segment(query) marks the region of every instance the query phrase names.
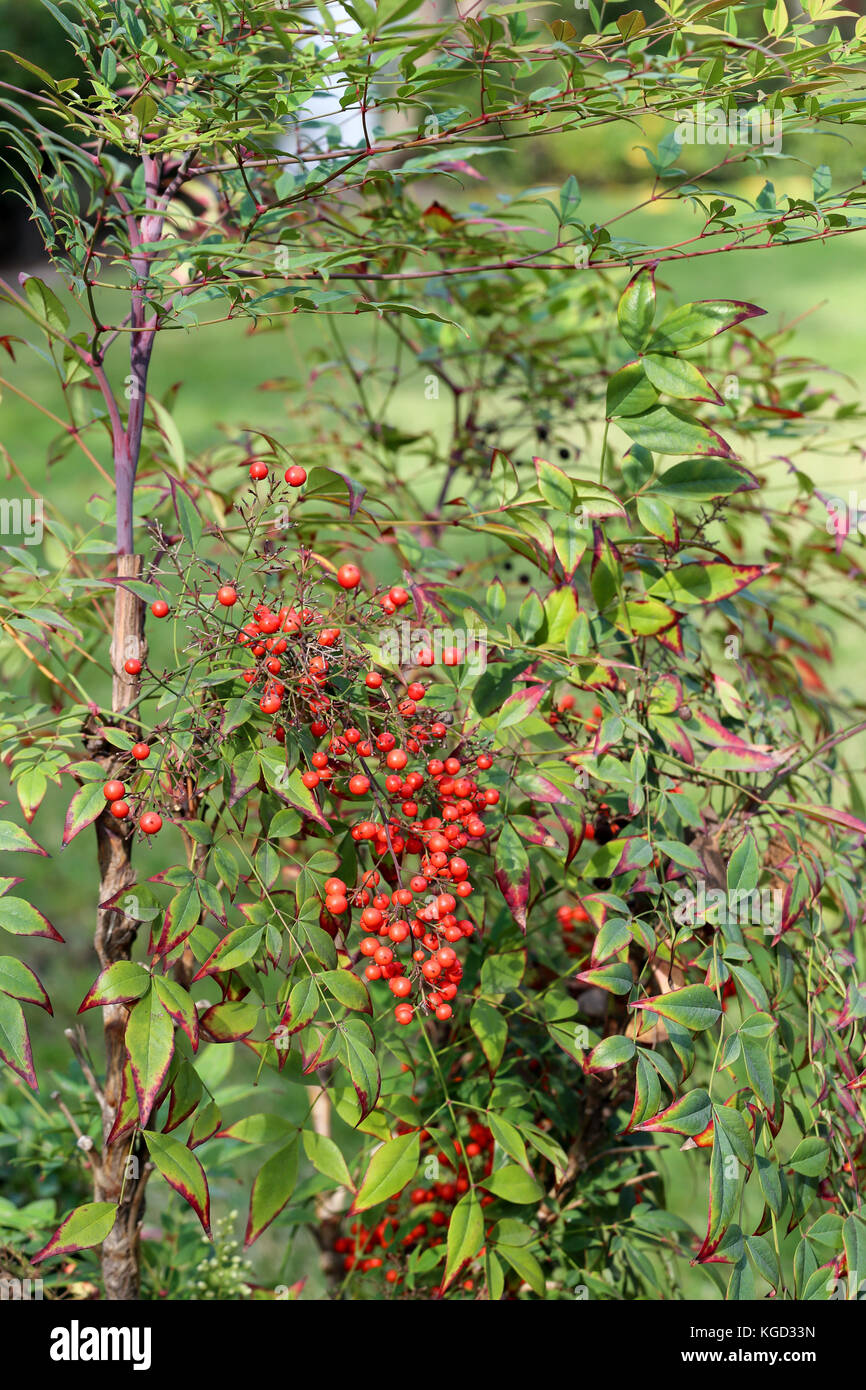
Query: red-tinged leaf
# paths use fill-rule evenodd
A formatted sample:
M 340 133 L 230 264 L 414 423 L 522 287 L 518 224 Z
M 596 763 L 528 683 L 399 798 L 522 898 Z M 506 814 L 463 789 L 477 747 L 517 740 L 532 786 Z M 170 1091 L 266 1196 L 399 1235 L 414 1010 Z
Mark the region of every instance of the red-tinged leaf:
M 164 1007 L 172 1019 L 183 1031 L 189 1039 L 193 1052 L 197 1051 L 199 1043 L 199 1019 L 195 1004 L 189 992 L 179 983 L 169 976 L 154 978 L 155 988 Z
M 616 962 L 596 969 L 590 969 L 580 973 L 575 977 L 579 982 L 596 987 L 617 995 L 625 995 L 631 990 L 634 984 L 634 978 L 630 965 L 626 962 Z
M 29 966 L 12 956 L 0 956 L 0 990 L 21 1001 L 35 1004 L 44 1009 L 51 1015 L 53 1011 L 49 998 L 39 978 Z
M 720 1262 L 730 1262 L 730 1257 L 721 1250 L 726 1232 L 738 1208 L 739 1199 L 746 1172 L 746 1166 L 739 1160 L 729 1137 L 720 1123 L 713 1126 L 713 1141 L 710 1162 L 710 1180 L 707 1233 L 701 1248 L 691 1263 Z
M 373 1153 L 362 1183 L 351 1207 L 351 1214 L 366 1210 L 387 1200 L 401 1191 L 417 1173 L 420 1150 L 420 1137 L 418 1131 L 399 1136 L 384 1143 Z
M 210 1220 L 210 1198 L 206 1176 L 200 1163 L 188 1147 L 173 1136 L 142 1130 L 152 1160 L 170 1186 L 186 1200 L 196 1213 L 207 1236 L 211 1237 Z
M 142 1126 L 147 1123 L 170 1066 L 174 1048 L 174 1032 L 172 1020 L 153 988 L 131 1008 L 126 1031 L 126 1044 L 138 1101 Z
M 63 848 L 85 828 L 94 822 L 107 806 L 103 792 L 102 783 L 92 782 L 84 785 L 74 794 L 67 811 L 62 839 Z
M 45 857 L 49 857 L 47 853 L 29 834 L 26 830 L 11 821 L 1 820 L 0 825 L 0 852 L 20 852 L 37 854 Z
M 694 765 L 695 757 L 693 747 L 683 726 L 680 722 L 668 716 L 654 714 L 649 717 L 653 728 L 678 757 L 690 765 Z
M 360 1108 L 362 1121 L 375 1107 L 379 1098 L 381 1087 L 381 1074 L 375 1055 L 348 1030 L 344 1035 L 344 1042 L 346 1061 Z
M 78 1009 L 79 1014 L 94 1007 L 117 1003 L 130 1004 L 147 993 L 151 985 L 151 976 L 143 965 L 128 961 L 117 961 L 100 972 Z
M 680 624 L 677 622 L 663 632 L 655 634 L 655 638 L 660 644 L 680 657 L 685 656 L 685 649 Z
M 293 987 L 280 1022 L 289 1035 L 298 1031 L 314 1018 L 318 1009 L 321 999 L 314 975 L 310 974 L 296 983 Z
M 467 1262 L 476 1256 L 484 1243 L 484 1216 L 476 1191 L 470 1190 L 458 1201 L 451 1214 L 447 1238 L 447 1253 L 445 1273 L 442 1285 L 443 1292 Z
M 824 824 L 834 825 L 852 832 L 859 837 L 866 836 L 866 823 L 851 814 L 827 805 L 812 806 L 796 803 L 773 803 L 778 809 L 802 814 L 808 818 Z
M 261 924 L 245 924 L 233 930 L 219 942 L 193 978 L 193 983 L 209 975 L 232 970 L 249 961 L 256 954 L 265 929 Z
M 51 1256 L 68 1254 L 101 1245 L 113 1228 L 117 1212 L 116 1204 L 109 1202 L 91 1202 L 74 1209 L 62 1222 L 46 1246 L 29 1258 L 34 1265 Z
M 206 1103 L 196 1116 L 186 1146 L 192 1150 L 214 1137 L 221 1125 L 221 1112 L 212 1100 Z
M 631 1115 L 628 1123 L 623 1130 L 623 1134 L 632 1132 L 638 1123 L 647 1116 L 655 1114 L 661 1099 L 661 1083 L 656 1070 L 644 1055 L 638 1054 L 635 1084 L 635 1095 Z
M 764 315 L 767 311 L 747 302 L 728 300 L 706 300 L 677 305 L 666 313 L 653 333 L 649 343 L 649 350 L 669 352 L 687 350 L 749 319 Z
M 714 1025 L 722 1014 L 721 1006 L 715 994 L 706 985 L 691 985 L 665 994 L 640 1000 L 629 1005 L 635 1009 L 645 1009 L 670 1019 L 691 1031 L 702 1031 Z
M 168 955 L 189 938 L 201 918 L 201 904 L 196 884 L 192 883 L 180 889 L 173 897 L 167 906 L 158 942 L 153 949 L 153 954 L 159 956 Z
M 367 987 L 362 980 L 349 969 L 321 971 L 316 977 L 319 984 L 324 986 L 335 1000 L 348 1009 L 373 1015 L 372 1005 Z
M 648 1119 L 644 1119 L 632 1127 L 637 1131 L 674 1133 L 691 1138 L 702 1133 L 712 1122 L 712 1103 L 708 1093 L 700 1088 L 687 1093 L 665 1109 Z
M 29 1035 L 22 1007 L 18 1000 L 5 993 L 0 993 L 0 1058 L 35 1091 L 38 1087 L 33 1061 Z
M 726 771 L 755 772 L 776 770 L 787 762 L 796 750 L 794 745 L 784 749 L 774 750 L 766 745 L 758 745 L 745 749 L 737 745 L 721 745 L 713 748 L 702 762 L 702 767 L 710 771 Z
M 244 1001 L 224 1001 L 212 1006 L 201 1015 L 199 1021 L 200 1028 L 213 1040 L 221 1043 L 239 1041 L 249 1036 L 255 1027 L 258 1020 L 258 1012 L 255 1006 Z
M 682 606 L 701 605 L 718 602 L 732 596 L 772 571 L 776 566 L 734 564 L 716 561 L 693 561 L 669 570 L 649 588 L 648 594 L 667 603 Z
M 121 1095 L 107 1143 L 115 1143 L 126 1134 L 130 1132 L 138 1125 L 139 1117 L 139 1107 L 130 1065 L 128 1061 L 124 1065 L 121 1086 Z
M 297 1177 L 298 1161 L 298 1143 L 296 1138 L 269 1158 L 259 1171 L 253 1183 L 244 1246 L 249 1247 L 262 1233 L 286 1206 L 293 1193 Z
M 194 1112 L 200 1101 L 203 1093 L 202 1083 L 195 1069 L 183 1059 L 171 1088 L 168 1118 L 164 1126 L 164 1132 L 167 1133 L 176 1128 Z
M 5 896 L 0 899 L 0 926 L 11 934 L 32 937 L 43 937 L 63 943 L 64 939 L 40 912 L 25 899 Z
M 505 821 L 494 851 L 494 865 L 496 881 L 519 929 L 526 934 L 526 908 L 528 902 L 531 876 L 528 856 L 519 835 L 510 822 Z

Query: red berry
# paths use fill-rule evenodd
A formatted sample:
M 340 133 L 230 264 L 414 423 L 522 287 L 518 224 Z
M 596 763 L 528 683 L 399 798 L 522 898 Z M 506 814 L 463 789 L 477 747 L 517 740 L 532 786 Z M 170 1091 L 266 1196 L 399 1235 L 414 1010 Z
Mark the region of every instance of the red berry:
M 412 1006 L 403 1002 L 395 1007 L 394 1015 L 397 1023 L 404 1026 L 409 1024 L 412 1020 L 413 1012 Z
M 410 596 L 407 590 L 401 586 L 393 586 L 390 590 L 388 596 L 392 604 L 396 607 L 404 606 L 410 600 Z
M 151 835 L 156 834 L 162 827 L 162 819 L 156 812 L 147 812 L 140 818 L 139 825 L 144 834 Z
M 143 742 L 136 742 L 132 747 L 131 751 L 132 757 L 138 761 L 144 761 L 149 757 L 150 751 L 150 746 Z
M 299 487 L 303 485 L 307 478 L 306 470 L 303 467 L 295 465 L 288 468 L 285 473 L 285 480 L 293 487 Z
M 485 753 L 481 753 L 476 759 L 476 764 L 479 769 L 486 770 L 492 766 L 493 760 L 492 755 Z
M 129 658 L 124 664 L 124 669 L 126 673 L 134 676 L 140 674 L 142 668 L 142 664 L 140 660 L 136 658 Z
M 217 600 L 222 606 L 229 607 L 235 604 L 238 596 L 236 590 L 231 585 L 222 585 L 217 592 Z
M 371 671 L 366 674 L 365 679 L 366 686 L 371 689 L 377 689 L 381 687 L 383 679 L 379 672 Z
M 386 761 L 388 767 L 396 771 L 402 770 L 408 761 L 406 753 L 400 749 L 394 748 L 387 754 Z
M 354 795 L 364 795 L 369 789 L 370 783 L 369 778 L 361 774 L 357 774 L 350 779 L 348 786 L 350 793 Z
M 446 1002 L 442 1002 L 435 1008 L 435 1016 L 440 1021 L 445 1021 L 451 1018 L 453 1011 L 451 1005 Z
M 346 589 L 350 589 L 354 588 L 359 584 L 361 576 L 359 568 L 354 563 L 346 563 L 340 567 L 337 573 L 337 580 L 340 586 Z
M 151 606 L 151 612 L 153 616 L 160 619 L 166 617 L 169 612 L 169 604 L 163 599 L 157 599 Z
M 413 682 L 408 687 L 407 694 L 411 701 L 420 701 L 424 696 L 426 692 L 426 688 L 419 682 Z
M 256 461 L 250 467 L 249 472 L 250 478 L 256 481 L 262 480 L 268 476 L 268 469 L 266 464 L 261 461 Z
M 281 700 L 277 695 L 273 694 L 271 695 L 263 696 L 259 703 L 260 710 L 267 715 L 272 715 L 278 712 L 280 708 Z
M 128 803 L 122 799 L 117 799 L 111 802 L 110 809 L 111 813 L 116 819 L 125 819 L 129 814 L 130 809 Z
M 410 980 L 402 976 L 392 978 L 389 982 L 389 988 L 394 995 L 399 998 L 404 998 L 412 993 L 412 986 Z
M 110 802 L 119 801 L 125 794 L 125 788 L 123 783 L 118 780 L 111 780 L 105 784 L 103 789 L 105 798 Z
M 313 770 L 304 772 L 301 779 L 305 787 L 312 789 L 318 786 L 320 781 L 320 777 L 317 771 Z

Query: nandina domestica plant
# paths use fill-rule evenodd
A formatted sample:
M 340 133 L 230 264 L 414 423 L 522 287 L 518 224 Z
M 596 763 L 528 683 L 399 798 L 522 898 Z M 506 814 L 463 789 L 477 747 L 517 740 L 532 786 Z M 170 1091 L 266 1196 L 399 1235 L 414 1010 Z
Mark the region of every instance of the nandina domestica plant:
M 736 252 L 830 239 L 861 228 L 862 183 L 838 187 L 822 162 L 807 197 L 765 186 L 751 202 L 731 192 L 738 166 L 765 168 L 775 150 L 682 138 L 708 96 L 726 110 L 762 92 L 780 134 L 850 124 L 864 25 L 829 35 L 819 13 L 692 5 L 550 23 L 519 5 L 431 20 L 420 3 L 346 6 L 350 24 L 303 4 L 70 1 L 44 7 L 67 34 L 79 76 L 59 81 L 22 54 L 32 89 L 2 83 L 3 127 L 53 271 L 0 286 L 20 330 L 6 337 L 8 388 L 56 427 L 52 478 L 78 454 L 101 476 L 78 516 L 48 502 L 41 552 L 11 547 L 4 585 L 2 749 L 28 827 L 53 784 L 64 790 L 63 833 L 37 839 L 11 815 L 0 824 L 0 850 L 40 858 L 94 838 L 95 961 L 70 1039 L 91 1095 L 69 1110 L 93 1187 L 23 1253 L 39 1269 L 99 1248 L 105 1298 L 140 1296 L 145 1199 L 162 1179 L 210 1236 L 212 1196 L 251 1157 L 245 1245 L 314 1232 L 331 1298 L 658 1298 L 699 1279 L 704 1296 L 834 1298 L 861 1250 L 863 929 L 857 886 L 866 822 L 847 742 L 864 731 L 852 698 L 823 679 L 830 628 L 862 571 L 810 474 L 809 450 L 837 448 L 857 410 L 815 389 L 762 308 L 737 294 Z M 462 190 L 495 155 L 644 119 L 652 204 L 679 203 L 697 219 L 694 235 L 664 246 L 582 216 L 579 179 L 519 191 L 467 206 Z M 289 400 L 288 428 L 263 427 L 256 400 L 208 402 L 226 424 L 218 446 L 187 449 L 174 388 L 152 384 L 162 344 L 242 323 L 231 350 L 243 356 L 265 335 L 275 358 L 303 319 L 315 369 L 260 383 Z M 42 1085 L 27 1022 L 62 987 L 61 936 L 9 877 L 1 881 L 0 927 L 48 941 L 39 970 L 9 954 L 0 974 L 3 1059 L 30 1089 Z M 668 262 L 720 253 L 731 264 L 729 296 L 688 301 L 664 280 Z M 395 382 L 446 408 L 433 424 L 396 409 Z M 700 1175 L 700 1220 L 679 1208 L 676 1174 Z M 47 371 L 32 396 L 15 372 L 28 349 Z M 314 110 L 323 88 L 350 125 Z M 104 1057 L 90 1055 L 101 1014 Z

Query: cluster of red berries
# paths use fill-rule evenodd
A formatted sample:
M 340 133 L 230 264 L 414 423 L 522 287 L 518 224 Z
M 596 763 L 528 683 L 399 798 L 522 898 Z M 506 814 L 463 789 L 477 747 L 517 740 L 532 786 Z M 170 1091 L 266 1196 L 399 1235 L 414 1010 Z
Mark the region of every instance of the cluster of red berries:
M 437 1152 L 429 1131 L 421 1130 L 422 1141 L 431 1158 L 435 1155 L 439 1167 L 451 1170 L 447 1178 L 405 1191 L 402 1200 L 389 1202 L 385 1215 L 368 1227 L 360 1220 L 353 1221 L 349 1228 L 350 1234 L 337 1239 L 334 1250 L 343 1256 L 343 1266 L 346 1271 L 356 1270 L 360 1273 L 383 1271 L 385 1283 L 396 1285 L 402 1278 L 400 1261 L 418 1247 L 434 1248 L 444 1243 L 454 1204 L 468 1191 L 470 1167 L 476 1182 L 492 1173 L 494 1140 L 489 1129 L 476 1119 L 469 1127 L 467 1143 L 459 1139 L 454 1141 L 455 1159 L 444 1152 Z M 482 1207 L 490 1206 L 496 1198 L 486 1193 L 479 1199 Z M 463 1282 L 464 1289 L 471 1292 L 474 1282 L 470 1279 Z M 410 1133 L 410 1126 L 400 1124 L 401 1133 Z M 483 1248 L 476 1258 L 483 1259 Z
M 299 488 L 306 482 L 307 474 L 303 467 L 295 465 L 288 468 L 284 473 L 285 480 L 291 487 Z M 268 477 L 270 471 L 267 464 L 261 460 L 255 460 L 249 466 L 249 477 L 255 482 L 261 481 Z
M 590 916 L 581 903 L 573 905 L 563 905 L 558 908 L 556 914 L 563 935 L 566 952 L 570 955 L 583 955 L 583 949 L 573 938 L 576 931 L 580 928 L 591 922 Z
M 113 779 L 104 784 L 103 793 L 109 805 L 110 815 L 119 820 L 125 820 L 130 816 L 131 809 L 126 797 L 126 789 L 124 783 L 119 780 Z M 162 819 L 157 812 L 144 812 L 139 818 L 138 826 L 146 836 L 156 834 L 162 827 Z M 141 763 L 149 757 L 150 747 L 144 742 L 135 742 L 130 751 L 132 757 Z
M 554 727 L 562 723 L 572 724 L 576 722 L 582 725 L 586 732 L 591 735 L 598 731 L 603 715 L 602 706 L 595 704 L 588 719 L 582 719 L 575 711 L 575 698 L 572 693 L 568 692 L 558 699 L 556 709 L 548 716 L 548 722 Z
M 398 1003 L 394 1010 L 397 1023 L 410 1024 L 414 1010 L 408 1000 L 418 986 L 421 1007 L 442 1022 L 449 1020 L 463 971 L 453 945 L 474 933 L 473 922 L 457 915 L 458 903 L 473 894 L 469 865 L 457 852 L 487 834 L 482 814 L 500 800 L 497 788 L 482 789 L 456 756 L 428 759 L 425 772 L 406 769 L 410 753 L 419 753 L 422 741 L 447 735 L 446 727 L 434 722 L 428 730 L 414 725 L 405 750 L 396 746 L 395 736 L 386 730 L 367 741 L 354 726 L 331 738 L 329 753 L 313 753 L 315 779 L 342 774 L 347 795 L 367 797 L 377 778 L 369 760 L 377 757 L 384 775 L 379 817 L 360 819 L 349 832 L 357 842 L 365 842 L 390 870 L 396 868 L 397 887 L 384 891 L 378 869 L 365 872 L 358 887 L 351 892 L 342 879 L 332 878 L 326 882 L 322 925 L 348 936 L 352 908 L 360 908 L 360 928 L 367 934 L 360 943 L 360 955 L 369 959 L 364 972 L 368 982 L 386 980 Z M 474 768 L 486 772 L 494 761 L 488 752 L 477 753 Z M 399 814 L 382 815 L 384 795 L 399 803 Z M 365 770 L 348 775 L 355 760 L 361 760 Z M 418 856 L 417 871 L 412 871 L 405 860 Z M 399 960 L 395 954 L 405 942 L 407 959 Z M 421 800 L 432 814 L 422 815 Z M 317 785 L 310 775 L 306 785 Z

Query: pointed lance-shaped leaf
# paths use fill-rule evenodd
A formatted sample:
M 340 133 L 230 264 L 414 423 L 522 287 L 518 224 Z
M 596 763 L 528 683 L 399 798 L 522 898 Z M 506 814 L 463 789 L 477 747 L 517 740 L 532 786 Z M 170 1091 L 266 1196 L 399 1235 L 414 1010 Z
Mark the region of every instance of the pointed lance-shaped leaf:
M 721 1006 L 715 994 L 706 985 L 691 985 L 669 993 L 636 1001 L 629 1006 L 636 1009 L 646 1009 L 673 1020 L 692 1031 L 702 1031 L 714 1025 L 722 1014 Z
M 5 993 L 0 993 L 0 1058 L 35 1091 L 38 1087 L 34 1066 L 29 1035 L 22 1007 L 18 1000 Z
M 253 1183 L 244 1246 L 249 1247 L 286 1206 L 295 1187 L 298 1165 L 298 1143 L 295 1137 L 289 1144 L 280 1149 L 263 1164 Z
M 24 828 L 11 821 L 4 820 L 0 822 L 0 852 L 17 852 L 30 853 L 48 857 L 48 852 L 41 847 L 29 834 Z
M 29 1258 L 34 1265 L 52 1255 L 62 1255 L 101 1245 L 113 1228 L 117 1213 L 117 1206 L 109 1201 L 87 1203 L 76 1208 L 64 1219 L 48 1243 L 34 1255 Z
M 95 1007 L 118 1003 L 130 1004 L 147 993 L 151 986 L 151 977 L 147 969 L 141 964 L 129 961 L 117 961 L 100 972 L 78 1009 L 78 1014 Z
M 351 1208 L 352 1214 L 366 1210 L 383 1202 L 400 1192 L 415 1175 L 418 1165 L 420 1149 L 420 1134 L 416 1131 L 390 1140 L 376 1149 L 372 1156 L 360 1188 Z
M 12 956 L 0 956 L 0 990 L 23 1002 L 33 1003 L 42 1008 L 51 1015 L 53 1011 L 49 998 L 38 976 L 28 965 Z
M 172 1020 L 155 989 L 151 988 L 132 1008 L 127 1025 L 125 1040 L 138 1100 L 141 1123 L 146 1125 L 169 1068 L 174 1048 L 174 1030 Z
M 0 926 L 11 934 L 34 937 L 42 937 L 63 943 L 64 939 L 38 909 L 25 899 L 16 897 L 4 896 L 0 899 Z
M 61 845 L 65 848 L 74 837 L 95 821 L 106 808 L 106 803 L 101 782 L 87 782 L 75 794 L 70 803 L 66 814 Z
M 210 1199 L 207 1181 L 202 1165 L 186 1145 L 172 1136 L 146 1130 L 142 1130 L 151 1158 L 169 1185 L 185 1199 L 196 1213 L 206 1234 L 210 1237 Z

